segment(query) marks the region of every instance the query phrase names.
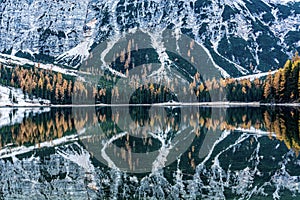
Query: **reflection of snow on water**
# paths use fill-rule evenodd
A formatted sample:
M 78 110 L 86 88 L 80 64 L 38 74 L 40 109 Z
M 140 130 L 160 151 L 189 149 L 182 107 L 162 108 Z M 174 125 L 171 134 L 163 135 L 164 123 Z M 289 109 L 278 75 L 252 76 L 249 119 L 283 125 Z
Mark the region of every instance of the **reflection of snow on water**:
M 230 198 L 230 194 L 244 200 L 258 196 L 268 196 L 276 199 L 281 196 L 283 191 L 289 191 L 294 194 L 299 194 L 299 187 L 300 177 L 296 175 L 292 175 L 287 168 L 292 166 L 298 167 L 299 161 L 291 151 L 278 155 L 270 149 L 266 153 L 266 149 L 270 148 L 267 142 L 266 146 L 262 145 L 262 141 L 267 138 L 262 135 L 254 135 L 243 133 L 234 138 L 235 133 L 225 131 L 215 143 L 209 153 L 196 168 L 193 174 L 186 178 L 182 159 L 178 158 L 172 175 L 167 177 L 165 169 L 159 168 L 139 178 L 132 174 L 122 172 L 117 169 L 112 169 L 95 166 L 89 153 L 77 142 L 60 146 L 55 148 L 55 153 L 49 155 L 47 159 L 42 159 L 37 155 L 33 155 L 28 158 L 19 158 L 15 157 L 13 162 L 1 160 L 0 165 L 1 174 L 0 179 L 4 194 L 8 197 L 16 197 L 15 194 L 20 194 L 19 198 L 24 197 L 29 197 L 52 198 L 54 194 L 62 198 L 78 197 L 83 198 L 103 198 L 109 195 L 111 199 L 128 198 L 145 198 L 162 199 L 169 198 L 173 199 L 180 198 L 184 198 L 195 199 L 200 197 L 208 200 L 212 197 L 220 199 Z M 278 166 L 272 166 L 275 170 L 264 171 L 262 167 L 264 159 L 271 156 L 276 158 L 278 162 Z M 246 150 L 248 157 L 245 155 L 239 157 L 228 163 L 225 159 L 228 153 L 233 156 Z M 241 149 L 247 147 L 246 142 L 252 142 L 250 149 Z M 275 139 L 273 146 L 276 147 L 278 142 Z M 267 181 L 259 181 L 262 179 Z
M 17 109 L 13 108 L 6 107 L 4 108 L 0 108 L 0 128 L 6 126 L 20 123 L 27 117 L 31 114 L 34 116 L 44 112 L 49 112 L 50 110 L 50 108 L 42 108 L 42 109 L 39 107 L 30 107 L 26 108 L 26 107 Z
M 95 181 L 95 176 L 94 178 L 93 174 L 95 171 L 94 167 L 91 162 L 90 157 L 90 153 L 85 150 L 76 142 L 71 145 L 66 146 L 66 150 L 59 148 L 56 149 L 58 154 L 67 160 L 69 160 L 75 163 L 79 166 L 84 169 L 85 173 L 87 174 L 86 179 L 89 181 L 88 186 L 89 188 L 97 190 L 95 189 L 97 189 Z
M 293 176 L 288 173 L 286 169 L 286 165 L 289 164 L 290 160 L 293 159 L 294 156 L 292 150 L 285 155 L 283 160 L 280 164 L 281 168 L 275 172 L 271 179 L 271 183 L 269 184 L 274 184 L 276 188 L 275 192 L 273 194 L 273 198 L 275 199 L 279 199 L 280 197 L 280 190 L 288 190 L 295 194 L 300 192 L 300 176 Z

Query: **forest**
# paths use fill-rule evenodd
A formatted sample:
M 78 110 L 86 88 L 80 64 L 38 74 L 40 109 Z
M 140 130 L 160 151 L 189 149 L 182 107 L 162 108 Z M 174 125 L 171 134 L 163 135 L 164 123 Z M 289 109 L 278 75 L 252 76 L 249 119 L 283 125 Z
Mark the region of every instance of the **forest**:
M 50 100 L 52 104 L 62 104 L 71 103 L 71 97 L 74 86 L 72 81 L 73 77 L 65 75 L 49 70 L 42 69 L 37 66 L 33 67 L 20 66 L 8 67 L 0 65 L 0 84 L 7 86 L 18 88 L 22 89 L 24 96 L 24 100 L 28 95 L 29 99 L 33 99 L 33 97 L 38 97 Z M 11 97 L 14 102 L 14 97 L 10 95 L 10 99 Z
M 199 102 L 221 101 L 240 102 L 251 102 L 274 103 L 299 103 L 300 81 L 300 74 L 299 70 L 300 64 L 300 57 L 297 52 L 296 52 L 292 59 L 287 61 L 284 67 L 274 72 L 269 71 L 268 75 L 265 77 L 253 79 L 255 80 L 245 79 L 226 78 L 218 80 L 215 78 L 205 80 L 201 80 L 201 74 L 197 72 L 188 87 L 183 87 L 182 90 L 185 95 L 193 94 L 196 95 Z M 173 88 L 177 87 L 179 82 L 175 77 L 174 81 L 161 85 L 150 83 L 146 85 L 139 85 L 139 80 L 135 77 L 130 77 L 130 74 L 127 69 L 126 74 L 129 79 L 131 84 L 124 87 L 134 87 L 135 91 L 132 95 L 130 103 L 139 104 L 139 103 L 148 104 L 166 102 L 171 100 L 178 101 Z M 112 87 L 114 78 L 109 78 L 108 81 L 103 81 L 98 86 L 98 92 L 96 95 L 96 103 L 107 103 L 111 102 L 111 98 L 122 98 L 122 88 Z M 145 66 L 144 73 L 145 75 L 147 70 Z M 139 79 L 143 79 L 143 74 Z
M 129 87 L 133 88 L 135 92 L 133 93 L 129 103 L 140 104 L 149 104 L 167 102 L 171 100 L 178 101 L 173 89 L 178 86 L 179 79 L 175 78 L 171 83 L 170 81 L 163 84 L 156 84 L 150 83 L 142 85 L 140 81 L 147 73 L 147 69 L 145 66 L 141 77 L 131 76 L 130 71 L 126 70 L 126 74 L 130 84 L 121 86 L 123 88 L 119 88 L 114 84 L 119 80 L 116 75 L 101 73 L 99 83 L 94 85 L 88 81 L 78 81 L 77 77 L 63 74 L 49 70 L 42 69 L 37 66 L 32 67 L 24 66 L 8 66 L 0 65 L 0 84 L 21 89 L 24 95 L 30 98 L 37 97 L 50 100 L 52 104 L 67 104 L 78 103 L 85 104 L 87 99 L 95 99 L 94 103 L 100 104 L 101 103 L 110 104 L 113 97 L 117 99 L 122 98 L 123 92 Z M 254 80 L 229 78 L 218 80 L 214 78 L 202 81 L 200 72 L 195 73 L 193 79 L 187 87 L 183 87 L 182 90 L 186 95 L 191 94 L 196 95 L 199 102 L 221 101 L 240 102 L 286 103 L 299 103 L 300 81 L 300 74 L 299 70 L 300 64 L 300 56 L 296 52 L 292 59 L 287 61 L 283 67 L 274 72 L 270 72 L 266 77 L 260 78 L 255 78 Z M 10 96 L 12 102 L 16 104 L 14 96 Z M 217 98 L 211 98 L 217 96 Z

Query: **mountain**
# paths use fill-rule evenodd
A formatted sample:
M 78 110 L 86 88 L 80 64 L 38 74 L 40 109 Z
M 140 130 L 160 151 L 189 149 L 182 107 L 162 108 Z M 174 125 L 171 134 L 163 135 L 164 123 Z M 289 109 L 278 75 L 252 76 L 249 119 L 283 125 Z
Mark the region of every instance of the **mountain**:
M 53 1 L 35 0 L 2 0 L 0 6 L 0 52 L 30 59 L 34 61 L 52 63 L 78 68 L 83 61 L 88 58 L 90 50 L 105 40 L 113 40 L 121 35 L 138 27 L 145 30 L 150 30 L 158 36 L 166 29 L 170 29 L 176 33 L 180 32 L 193 38 L 198 44 L 202 45 L 208 50 L 216 65 L 222 68 L 231 76 L 236 77 L 259 72 L 263 72 L 283 66 L 285 62 L 296 51 L 300 51 L 300 1 L 283 2 L 274 0 L 220 0 L 216 1 L 206 0 L 194 0 L 186 1 L 168 0 L 164 1 L 154 0 L 108 0 L 104 1 L 96 0 L 57 0 Z

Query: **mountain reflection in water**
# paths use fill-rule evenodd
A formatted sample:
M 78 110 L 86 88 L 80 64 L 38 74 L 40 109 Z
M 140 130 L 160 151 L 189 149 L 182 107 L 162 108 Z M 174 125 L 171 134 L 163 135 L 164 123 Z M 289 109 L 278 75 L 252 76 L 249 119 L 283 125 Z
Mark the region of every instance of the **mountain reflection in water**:
M 121 107 L 53 108 L 48 112 L 30 113 L 17 122 L 8 123 L 0 128 L 0 171 L 1 197 L 6 198 L 33 198 L 43 199 L 47 198 L 56 199 L 66 198 L 70 199 L 87 198 L 95 199 L 100 198 L 175 198 L 239 198 L 246 199 L 251 197 L 260 198 L 291 198 L 299 195 L 300 172 L 299 168 L 300 162 L 298 156 L 300 148 L 299 129 L 300 125 L 299 114 L 299 108 L 278 107 L 274 108 L 264 107 L 240 107 L 224 108 L 194 107 L 155 107 L 134 106 L 127 108 Z M 12 110 L 9 117 L 13 118 L 16 112 Z

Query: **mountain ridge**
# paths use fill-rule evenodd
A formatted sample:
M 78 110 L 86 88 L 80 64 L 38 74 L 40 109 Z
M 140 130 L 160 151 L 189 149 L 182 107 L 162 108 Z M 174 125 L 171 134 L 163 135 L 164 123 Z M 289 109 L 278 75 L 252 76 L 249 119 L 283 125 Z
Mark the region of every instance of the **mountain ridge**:
M 95 0 L 75 1 L 66 0 L 62 1 L 45 2 L 38 0 L 22 0 L 18 1 L 6 1 L 2 3 L 0 9 L 1 13 L 0 52 L 28 58 L 35 61 L 46 61 L 78 68 L 83 61 L 88 57 L 88 51 L 102 41 L 109 40 L 120 37 L 126 32 L 134 28 L 151 29 L 156 33 L 160 34 L 167 28 L 177 33 L 185 34 L 191 37 L 198 43 L 204 46 L 210 53 L 215 63 L 222 68 L 231 76 L 236 77 L 270 70 L 283 66 L 285 61 L 296 51 L 300 51 L 300 39 L 299 35 L 300 27 L 300 2 L 284 2 L 260 0 L 247 1 L 239 0 L 233 2 L 228 0 L 213 1 L 205 0 L 181 1 L 135 1 L 131 0 L 109 1 L 104 2 Z

